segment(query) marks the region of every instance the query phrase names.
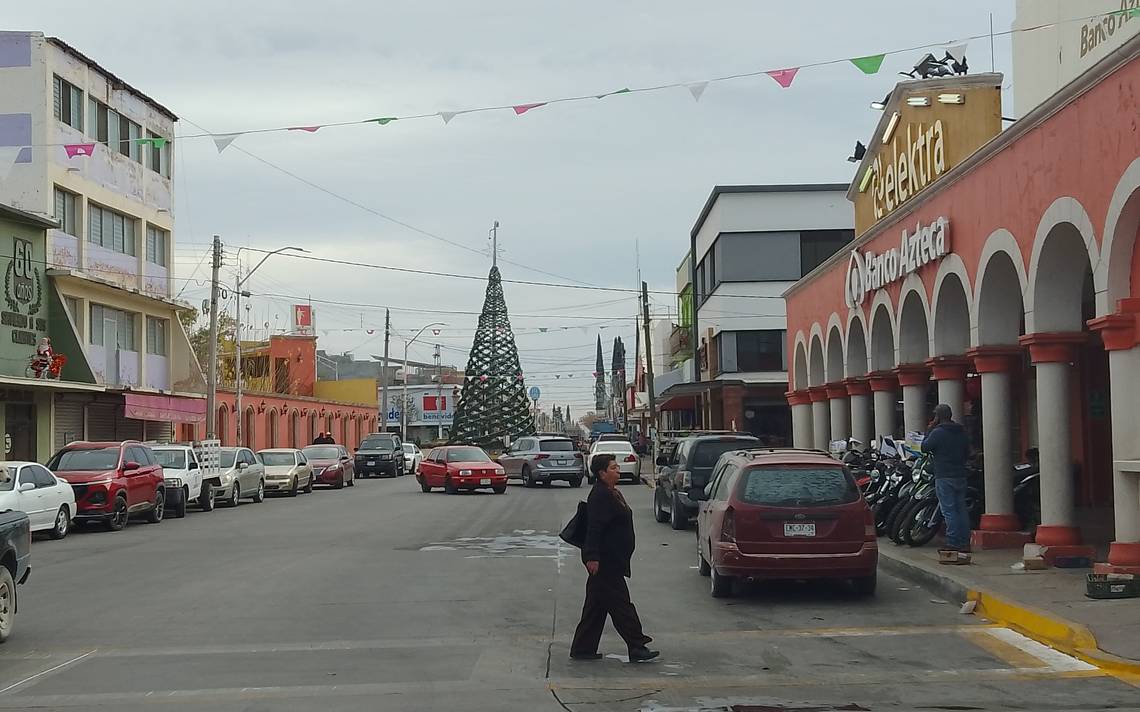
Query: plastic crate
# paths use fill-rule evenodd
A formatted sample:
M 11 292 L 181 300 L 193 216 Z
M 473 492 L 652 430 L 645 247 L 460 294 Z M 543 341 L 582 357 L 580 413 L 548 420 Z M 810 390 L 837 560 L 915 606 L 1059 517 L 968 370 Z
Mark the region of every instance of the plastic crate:
M 1140 581 L 1130 574 L 1101 574 L 1091 573 L 1087 575 L 1086 590 L 1086 596 L 1095 599 L 1115 599 L 1140 597 Z

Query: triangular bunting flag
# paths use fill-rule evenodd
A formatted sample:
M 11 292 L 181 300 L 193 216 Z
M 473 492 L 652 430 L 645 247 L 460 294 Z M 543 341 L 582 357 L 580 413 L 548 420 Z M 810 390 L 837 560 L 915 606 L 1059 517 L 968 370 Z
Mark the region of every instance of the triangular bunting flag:
M 869 75 L 878 73 L 886 56 L 885 54 L 874 55 L 850 59 L 850 61 L 864 73 Z
M 959 44 L 947 47 L 947 53 L 954 59 L 960 63 L 965 57 L 967 46 L 966 42 Z
M 538 103 L 525 104 L 517 105 L 512 107 L 516 115 L 521 115 L 532 109 L 545 106 L 547 102 L 540 102 Z
M 396 117 L 381 117 L 370 120 L 371 121 L 377 123 L 382 126 L 399 119 Z
M 596 99 L 601 99 L 613 95 L 631 93 L 631 89 L 627 87 L 622 89 L 598 95 L 596 95 Z
M 213 140 L 214 140 L 219 153 L 223 152 L 237 137 L 241 135 L 240 133 L 232 133 L 228 134 L 217 134 L 212 136 Z
M 458 112 L 448 112 L 441 111 L 439 114 L 446 126 L 455 116 L 456 116 Z
M 139 145 L 143 145 L 148 144 L 157 149 L 163 148 L 168 143 L 168 139 L 161 137 L 149 137 L 136 140 Z
M 84 144 L 65 144 L 64 149 L 68 158 L 73 158 L 77 156 L 92 156 L 95 149 L 95 143 L 86 143 Z
M 798 72 L 799 68 L 789 68 L 778 70 L 774 70 L 766 72 L 773 79 L 783 88 L 789 88 Z
M 316 126 L 290 127 L 289 130 L 292 131 L 303 131 L 311 133 L 314 133 L 319 130 L 322 126 Z
M 23 147 L 13 146 L 2 146 L 0 149 L 0 181 L 7 179 Z
M 695 101 L 699 101 L 709 83 L 703 81 L 686 85 Z
M 547 333 L 548 329 L 549 328 L 543 327 L 539 327 L 538 330 L 541 333 Z

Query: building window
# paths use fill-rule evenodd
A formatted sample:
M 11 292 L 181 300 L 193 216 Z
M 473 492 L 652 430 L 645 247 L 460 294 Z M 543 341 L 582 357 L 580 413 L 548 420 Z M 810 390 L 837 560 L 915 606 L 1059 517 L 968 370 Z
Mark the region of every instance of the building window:
M 91 115 L 88 122 L 88 134 L 93 138 L 132 160 L 142 163 L 142 146 L 139 141 L 143 136 L 141 126 L 108 106 L 92 99 L 88 103 L 88 108 Z
M 735 332 L 723 331 L 716 336 L 716 349 L 718 353 L 719 371 L 723 373 L 774 372 L 787 370 L 784 349 L 786 332 L 782 330 L 756 330 Z
M 146 340 L 147 353 L 162 356 L 167 356 L 167 320 L 148 316 L 146 319 L 146 327 L 147 331 Z
M 79 236 L 78 221 L 78 195 L 56 187 L 54 191 L 54 215 L 60 226 L 60 230 L 73 236 Z
M 170 169 L 170 144 L 169 139 L 161 142 L 161 146 L 155 146 L 153 142 L 148 144 L 148 156 L 146 165 L 153 171 L 165 177 L 169 178 L 171 174 Z M 148 130 L 147 137 L 151 139 L 161 139 L 164 138 L 155 133 Z
M 107 346 L 108 336 L 114 335 L 113 343 L 119 350 L 136 351 L 135 314 L 102 305 L 92 303 L 90 307 L 90 334 L 89 341 L 92 345 Z
M 64 296 L 64 305 L 76 329 L 81 333 L 82 329 L 80 306 L 79 300 L 76 297 Z
M 805 231 L 800 233 L 801 276 L 808 274 L 854 239 L 854 230 L 818 230 L 816 231 Z
M 155 226 L 148 224 L 146 230 L 146 260 L 151 263 L 163 266 L 167 266 L 167 247 L 169 232 Z
M 93 204 L 88 203 L 88 241 L 104 248 L 132 256 L 137 255 L 136 218 Z
M 53 111 L 55 118 L 79 131 L 83 131 L 83 91 L 56 75 L 53 75 Z

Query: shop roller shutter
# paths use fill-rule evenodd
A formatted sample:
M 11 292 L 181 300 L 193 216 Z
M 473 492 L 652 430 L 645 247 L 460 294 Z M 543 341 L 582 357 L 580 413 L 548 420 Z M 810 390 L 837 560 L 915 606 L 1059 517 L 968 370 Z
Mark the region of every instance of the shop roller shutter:
M 87 439 L 94 441 L 117 441 L 116 426 L 117 412 L 122 409 L 122 405 L 102 403 L 91 403 L 86 406 Z
M 173 428 L 172 423 L 168 422 L 150 421 L 144 421 L 143 429 L 144 431 L 144 440 L 148 441 L 173 442 Z
M 54 402 L 54 424 L 52 448 L 53 453 L 73 441 L 85 439 L 84 424 L 84 407 L 89 397 L 78 397 L 67 394 L 56 394 Z

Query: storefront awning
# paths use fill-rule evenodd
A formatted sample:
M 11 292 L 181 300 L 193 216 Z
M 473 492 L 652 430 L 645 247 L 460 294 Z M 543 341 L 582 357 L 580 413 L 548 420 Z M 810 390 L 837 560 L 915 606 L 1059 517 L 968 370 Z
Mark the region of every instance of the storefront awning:
M 175 396 L 132 393 L 124 393 L 125 417 L 140 420 L 192 423 L 200 423 L 205 421 L 206 413 L 206 403 L 204 399 Z
M 690 395 L 682 395 L 668 398 L 657 409 L 661 411 L 679 411 L 696 410 L 697 406 L 697 400 L 696 396 Z

